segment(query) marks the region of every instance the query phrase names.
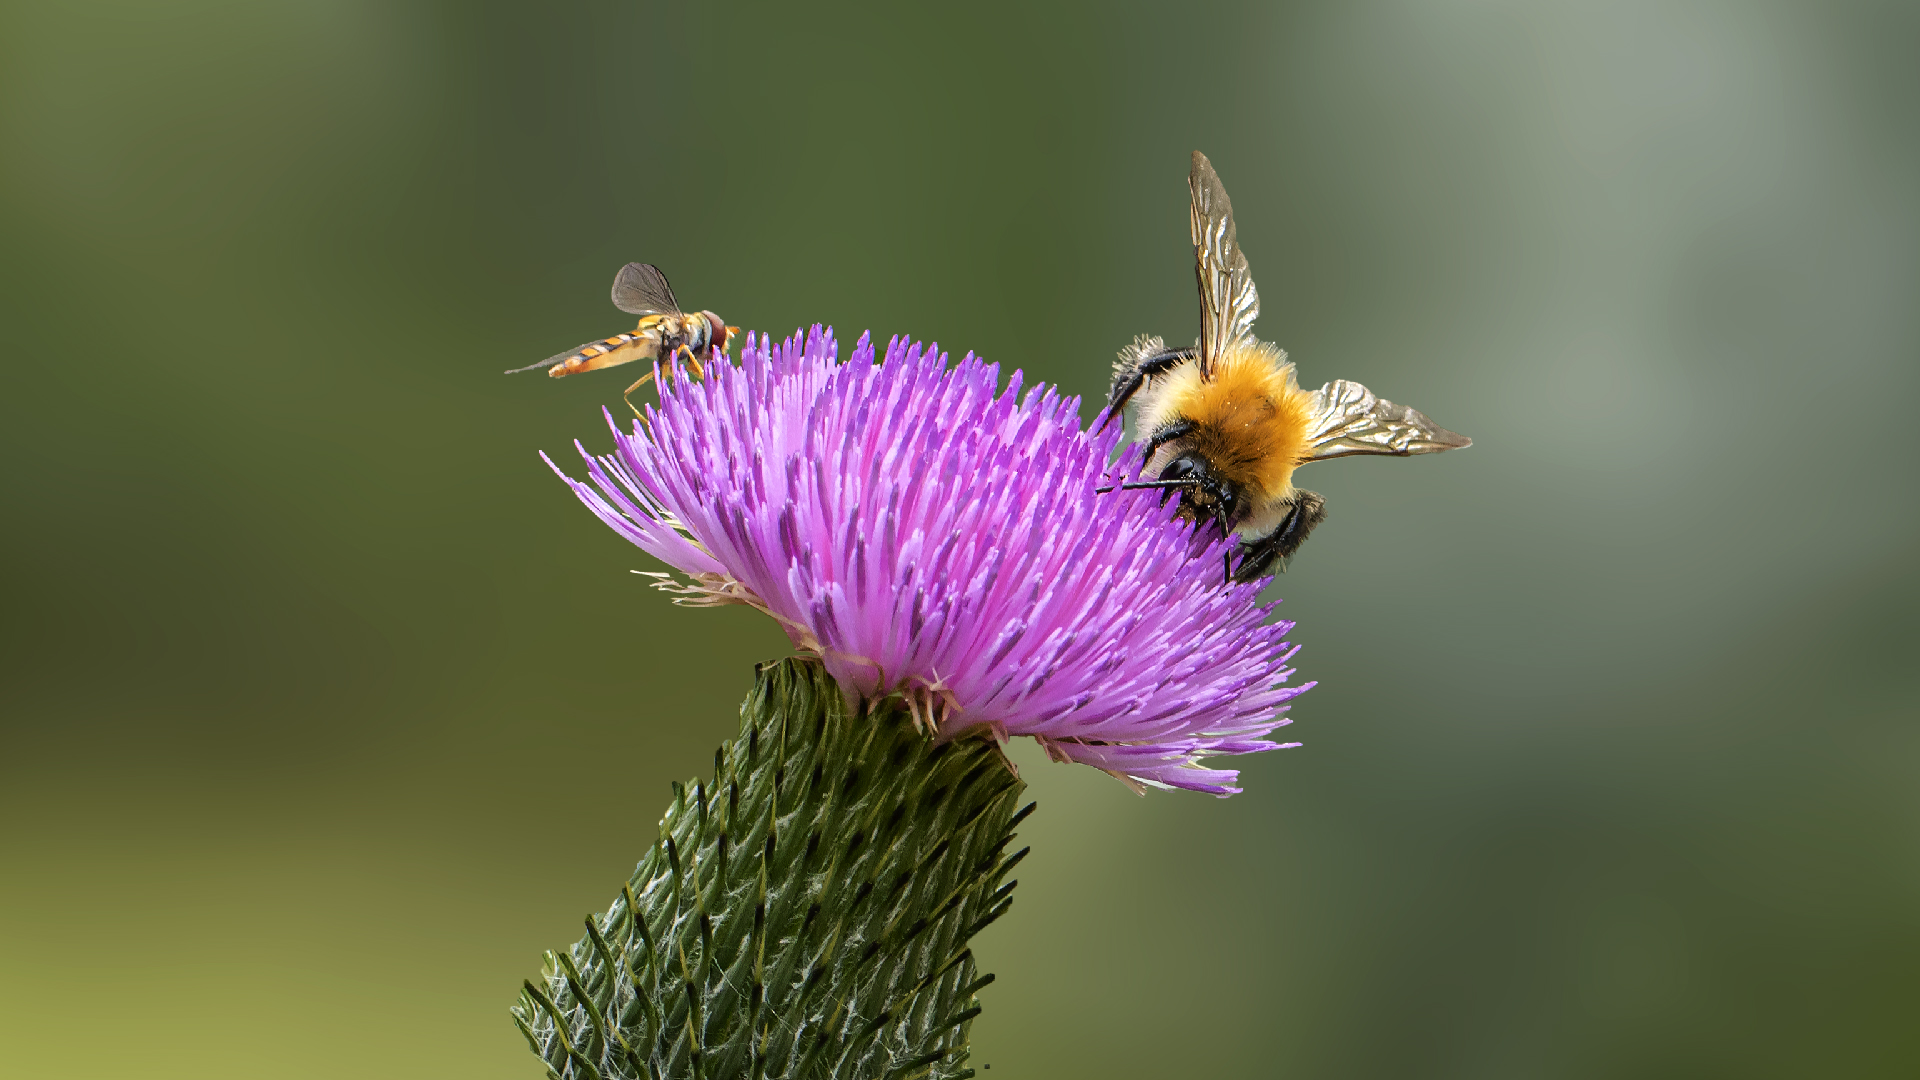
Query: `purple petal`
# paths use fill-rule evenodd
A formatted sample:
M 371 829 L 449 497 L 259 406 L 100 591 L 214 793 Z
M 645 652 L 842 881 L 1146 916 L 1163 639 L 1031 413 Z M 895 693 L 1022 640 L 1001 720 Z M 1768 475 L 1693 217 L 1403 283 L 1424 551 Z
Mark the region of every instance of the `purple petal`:
M 1222 539 L 1198 534 L 1152 491 L 1096 493 L 1101 483 L 1139 469 L 1137 446 L 1118 454 L 1119 426 L 1094 434 L 1077 423 L 1078 402 L 1041 383 L 1025 390 L 1017 370 L 998 391 L 998 368 L 968 355 L 951 368 L 937 346 L 893 338 L 880 359 L 866 334 L 843 365 L 831 330 L 817 325 L 780 343 L 749 333 L 738 365 L 710 365 L 704 382 L 675 381 L 604 457 L 586 455 L 589 483 L 562 477 L 594 514 L 637 546 L 696 580 L 686 587 L 709 602 L 750 601 L 776 617 L 799 646 L 816 652 L 851 695 L 872 697 L 905 692 L 934 703 L 943 737 L 979 729 L 1039 738 L 1056 758 L 1083 762 L 1148 785 L 1232 794 L 1236 771 L 1203 767 L 1204 758 L 1276 749 L 1264 736 L 1286 722 L 1287 702 L 1313 685 L 1288 685 L 1291 625 L 1257 602 L 1261 583 L 1221 585 Z

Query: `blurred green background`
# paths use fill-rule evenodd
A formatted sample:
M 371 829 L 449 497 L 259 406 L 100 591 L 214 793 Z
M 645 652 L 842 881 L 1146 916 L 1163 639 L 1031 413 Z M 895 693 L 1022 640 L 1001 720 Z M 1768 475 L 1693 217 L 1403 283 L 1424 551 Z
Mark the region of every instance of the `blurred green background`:
M 1265 304 L 1260 330 L 1290 350 L 1308 383 L 1351 377 L 1478 440 L 1466 453 L 1313 466 L 1333 514 L 1279 584 L 1313 690 L 1293 711 L 1306 748 L 1247 761 L 1243 796 L 1131 795 L 1105 776 L 1019 753 L 1040 808 L 1015 910 L 978 945 L 993 985 L 975 1043 L 993 1078 L 1252 1076 L 1332 1078 L 1907 1077 L 1920 1073 L 1920 568 L 1920 109 L 1920 19 L 1911 5 L 1393 3 L 933 8 L 188 0 L 171 4 L 14 2 L 0 11 L 0 436 L 6 451 L 0 767 L 0 1075 L 83 1077 L 538 1077 L 505 1011 L 544 948 L 571 941 L 649 843 L 671 780 L 704 771 L 761 659 L 785 641 L 751 612 L 676 610 L 627 572 L 651 563 L 592 519 L 535 457 L 580 437 L 599 449 L 626 371 L 559 381 L 498 372 L 631 324 L 605 300 L 612 271 L 634 258 L 664 265 L 683 299 L 752 329 L 911 332 L 1094 395 L 1130 335 L 1195 333 L 1184 189 L 1189 150 L 1207 150 L 1227 184 Z

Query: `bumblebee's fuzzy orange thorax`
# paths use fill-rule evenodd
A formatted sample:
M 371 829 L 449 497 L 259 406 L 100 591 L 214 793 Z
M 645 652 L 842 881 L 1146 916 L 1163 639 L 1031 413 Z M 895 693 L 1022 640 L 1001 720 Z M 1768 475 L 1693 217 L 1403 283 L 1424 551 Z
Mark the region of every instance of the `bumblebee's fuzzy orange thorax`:
M 1282 497 L 1291 490 L 1291 474 L 1305 456 L 1310 417 L 1310 396 L 1298 388 L 1294 372 L 1283 351 L 1267 343 L 1255 342 L 1228 348 L 1215 361 L 1209 378 L 1203 378 L 1197 364 L 1185 364 L 1169 374 L 1140 414 L 1140 429 L 1149 432 L 1178 419 L 1192 421 L 1198 429 L 1178 442 L 1202 454 L 1218 475 L 1245 488 L 1258 502 Z

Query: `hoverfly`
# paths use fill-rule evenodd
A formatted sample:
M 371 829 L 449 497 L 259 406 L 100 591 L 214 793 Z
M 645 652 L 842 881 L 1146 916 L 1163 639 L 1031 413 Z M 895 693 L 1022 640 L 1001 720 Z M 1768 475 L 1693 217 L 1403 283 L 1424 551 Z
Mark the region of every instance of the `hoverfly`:
M 1108 422 L 1133 400 L 1135 431 L 1147 439 L 1143 471 L 1159 478 L 1114 485 L 1123 488 L 1156 487 L 1179 491 L 1183 518 L 1216 524 L 1241 540 L 1226 552 L 1226 577 L 1244 582 L 1260 577 L 1277 559 L 1283 565 L 1326 515 L 1324 498 L 1292 484 L 1293 470 L 1307 462 L 1360 454 L 1407 456 L 1469 446 L 1471 439 L 1438 426 L 1420 412 L 1382 399 L 1358 383 L 1338 379 L 1311 393 L 1301 389 L 1283 350 L 1253 337 L 1260 302 L 1244 256 L 1238 246 L 1230 200 L 1206 156 L 1195 150 L 1190 175 L 1190 228 L 1199 287 L 1201 330 L 1197 348 L 1167 349 L 1162 338 L 1141 336 L 1119 354 L 1107 409 Z
M 635 330 L 588 343 L 528 366 L 506 372 L 512 374 L 543 368 L 553 378 L 640 361 L 662 361 L 669 375 L 683 354 L 698 377 L 704 377 L 703 359 L 725 358 L 733 336 L 740 328 L 728 326 L 715 312 L 682 313 L 664 274 L 652 264 L 630 263 L 620 269 L 611 288 L 612 303 L 621 311 L 641 316 Z M 654 377 L 651 369 L 624 392 L 628 396 Z

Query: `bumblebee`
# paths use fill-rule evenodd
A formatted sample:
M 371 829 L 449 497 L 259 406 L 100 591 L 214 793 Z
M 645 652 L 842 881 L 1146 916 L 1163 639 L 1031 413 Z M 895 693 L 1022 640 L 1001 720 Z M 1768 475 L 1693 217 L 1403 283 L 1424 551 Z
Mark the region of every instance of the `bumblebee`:
M 658 362 L 664 357 L 669 376 L 683 354 L 698 376 L 704 377 L 703 359 L 725 358 L 732 339 L 740 328 L 728 326 L 715 312 L 682 313 L 664 274 L 652 264 L 630 263 L 619 270 L 611 289 L 612 303 L 621 311 L 642 316 L 635 330 L 595 341 L 506 373 L 513 374 L 546 367 L 548 376 L 558 377 L 615 366 L 641 360 Z M 629 395 L 654 377 L 651 370 L 624 392 Z
M 1103 424 L 1132 403 L 1135 435 L 1146 439 L 1143 479 L 1116 485 L 1120 488 L 1162 488 L 1179 493 L 1181 516 L 1240 537 L 1226 552 L 1226 578 L 1246 582 L 1262 576 L 1277 561 L 1283 566 L 1326 515 L 1324 498 L 1292 484 L 1294 469 L 1308 462 L 1360 454 L 1407 456 L 1469 446 L 1471 439 L 1438 426 L 1420 412 L 1382 399 L 1358 383 L 1339 379 L 1309 393 L 1298 385 L 1294 366 L 1280 349 L 1253 336 L 1260 300 L 1237 241 L 1230 200 L 1207 157 L 1195 150 L 1190 175 L 1190 224 L 1199 290 L 1201 325 L 1197 348 L 1168 349 L 1160 337 L 1141 336 L 1119 354 Z

